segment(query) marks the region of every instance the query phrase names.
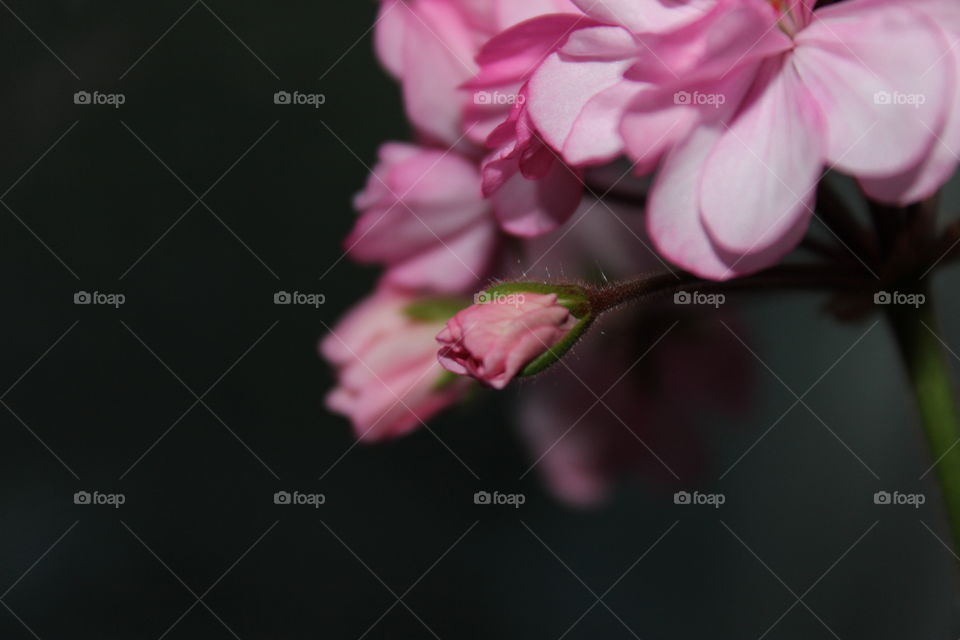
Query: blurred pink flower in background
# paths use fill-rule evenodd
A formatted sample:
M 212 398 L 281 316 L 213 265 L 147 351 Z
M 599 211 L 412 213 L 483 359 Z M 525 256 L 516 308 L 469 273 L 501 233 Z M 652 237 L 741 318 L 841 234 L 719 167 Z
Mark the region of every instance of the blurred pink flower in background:
M 472 291 L 484 280 L 496 250 L 498 231 L 490 206 L 481 193 L 479 170 L 472 161 L 455 153 L 398 143 L 386 143 L 380 150 L 380 158 L 363 192 L 357 195 L 354 203 L 361 216 L 345 241 L 349 254 L 358 261 L 384 263 L 388 268 L 384 277 L 386 282 L 405 289 L 444 292 Z
M 439 361 L 447 370 L 462 375 L 468 375 L 493 388 L 502 389 L 528 364 L 562 341 L 576 326 L 578 322 L 569 309 L 559 304 L 557 294 L 517 293 L 492 298 L 470 306 L 456 314 L 435 339 L 440 343 Z
M 416 298 L 383 287 L 350 311 L 321 342 L 321 354 L 337 369 L 338 385 L 327 395 L 327 407 L 351 419 L 357 439 L 372 442 L 404 435 L 463 397 L 470 383 L 465 379 L 449 379 L 449 374 L 437 363 L 435 335 L 443 326 L 443 321 L 429 321 L 412 317 L 408 310 Z
M 747 351 L 717 322 L 684 322 L 671 328 L 678 318 L 675 312 L 660 305 L 640 312 L 630 312 L 605 319 L 583 340 L 565 366 L 557 367 L 524 385 L 518 414 L 522 436 L 549 489 L 561 500 L 576 506 L 592 506 L 605 502 L 616 483 L 633 476 L 671 488 L 679 477 L 688 483 L 708 472 L 708 433 L 719 415 L 739 413 L 746 407 L 753 363 Z M 728 322 L 735 322 L 730 313 L 717 312 Z

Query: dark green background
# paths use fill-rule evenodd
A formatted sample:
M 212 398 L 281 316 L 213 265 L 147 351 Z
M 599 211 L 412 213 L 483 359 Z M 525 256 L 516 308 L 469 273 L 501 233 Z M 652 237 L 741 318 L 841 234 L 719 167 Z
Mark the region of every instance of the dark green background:
M 4 0 L 1 10 L 0 185 L 8 209 L 0 209 L 3 346 L 0 373 L 7 409 L 0 408 L 0 634 L 3 639 L 159 639 L 203 595 L 166 638 L 358 638 L 377 621 L 367 638 L 558 638 L 589 609 L 566 638 L 759 638 L 814 583 L 801 605 L 796 605 L 766 638 L 958 638 L 955 562 L 934 535 L 947 539 L 931 479 L 917 480 L 929 465 L 888 330 L 880 323 L 804 399 L 827 426 L 797 405 L 723 481 L 716 481 L 796 400 L 779 380 L 801 395 L 879 318 L 843 327 L 821 312 L 823 297 L 737 298 L 750 344 L 777 375 L 758 365 L 750 415 L 720 421 L 705 411 L 700 429 L 711 449 L 704 481 L 673 486 L 625 485 L 606 508 L 583 512 L 563 507 L 545 493 L 536 473 L 517 480 L 530 463 L 511 422 L 510 393 L 490 395 L 435 422 L 438 439 L 423 431 L 394 444 L 355 448 L 346 421 L 325 413 L 321 399 L 333 380 L 315 350 L 323 329 L 370 289 L 376 273 L 338 260 L 351 219 L 350 197 L 363 183 L 379 143 L 408 136 L 396 88 L 371 53 L 372 2 L 117 2 Z M 674 506 L 671 493 L 681 487 L 724 492 L 728 503 L 719 511 Z M 946 339 L 960 351 L 955 277 L 938 280 Z M 874 506 L 871 496 L 879 489 L 926 492 L 928 504 L 920 510 Z M 525 492 L 528 503 L 520 510 L 474 506 L 472 496 L 479 489 Z M 328 302 L 320 310 L 274 306 L 271 296 L 279 289 L 325 293 Z M 272 494 L 280 489 L 325 493 L 328 503 L 318 510 L 273 505 Z M 120 310 L 73 305 L 74 291 L 124 292 L 128 301 Z M 119 510 L 72 504 L 74 491 L 123 492 L 128 502 Z M 74 91 L 123 92 L 128 102 L 120 109 L 73 105 Z M 323 108 L 275 106 L 272 93 L 282 89 L 326 94 Z M 122 280 L 122 275 L 193 203 L 274 124 L 274 128 L 203 198 L 208 206 L 196 205 Z M 143 459 L 121 481 L 120 476 L 195 402 L 213 384 L 272 325 L 272 329 L 205 397 Z M 636 560 L 673 524 L 670 533 L 624 576 Z M 168 28 L 170 32 L 119 80 Z M 870 528 L 866 537 L 819 579 Z M 881 478 L 875 479 L 846 446 Z

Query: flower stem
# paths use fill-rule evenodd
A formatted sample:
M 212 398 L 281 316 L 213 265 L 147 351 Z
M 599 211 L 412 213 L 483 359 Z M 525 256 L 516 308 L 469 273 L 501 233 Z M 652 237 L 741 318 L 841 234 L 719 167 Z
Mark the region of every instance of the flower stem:
M 954 398 L 949 365 L 943 347 L 935 333 L 938 326 L 934 310 L 928 296 L 926 304 L 916 309 L 908 306 L 891 306 L 889 317 L 901 351 L 918 407 L 925 436 L 929 447 L 951 530 L 955 549 L 960 553 L 960 446 L 955 446 L 960 436 L 960 418 Z
M 680 292 L 722 293 L 735 290 L 780 289 L 817 289 L 869 291 L 874 284 L 868 278 L 868 274 L 855 267 L 847 268 L 834 265 L 786 265 L 769 269 L 750 276 L 722 282 L 706 280 L 683 271 L 636 278 L 591 290 L 589 295 L 593 311 L 597 315 L 627 303 Z

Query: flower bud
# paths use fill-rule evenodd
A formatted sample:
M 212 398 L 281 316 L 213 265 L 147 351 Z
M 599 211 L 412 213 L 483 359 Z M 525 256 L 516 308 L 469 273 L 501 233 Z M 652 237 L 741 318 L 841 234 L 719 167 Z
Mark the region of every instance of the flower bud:
M 502 389 L 515 377 L 534 375 L 554 364 L 572 347 L 592 322 L 591 306 L 586 292 L 580 286 L 537 283 L 505 283 L 476 294 L 473 305 L 461 311 L 448 321 L 446 327 L 436 338 L 440 345 L 439 359 L 442 366 L 453 373 L 471 376 L 491 387 Z

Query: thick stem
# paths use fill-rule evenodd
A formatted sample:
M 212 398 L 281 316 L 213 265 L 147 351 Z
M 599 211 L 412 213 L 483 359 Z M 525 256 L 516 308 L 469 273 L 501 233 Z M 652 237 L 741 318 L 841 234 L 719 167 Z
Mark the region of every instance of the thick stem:
M 682 271 L 638 278 L 589 291 L 592 308 L 597 315 L 624 304 L 679 292 L 723 293 L 736 290 L 751 290 L 772 288 L 783 289 L 807 289 L 854 290 L 869 291 L 875 284 L 867 274 L 855 268 L 847 268 L 830 265 L 787 265 L 769 269 L 751 276 L 722 282 L 710 281 Z
M 960 438 L 960 418 L 955 401 L 949 365 L 942 345 L 934 332 L 939 331 L 933 307 L 929 301 L 916 309 L 909 306 L 891 306 L 889 315 L 906 367 L 918 407 L 923 428 L 939 483 L 953 537 L 954 547 L 960 554 L 960 446 L 955 446 Z

